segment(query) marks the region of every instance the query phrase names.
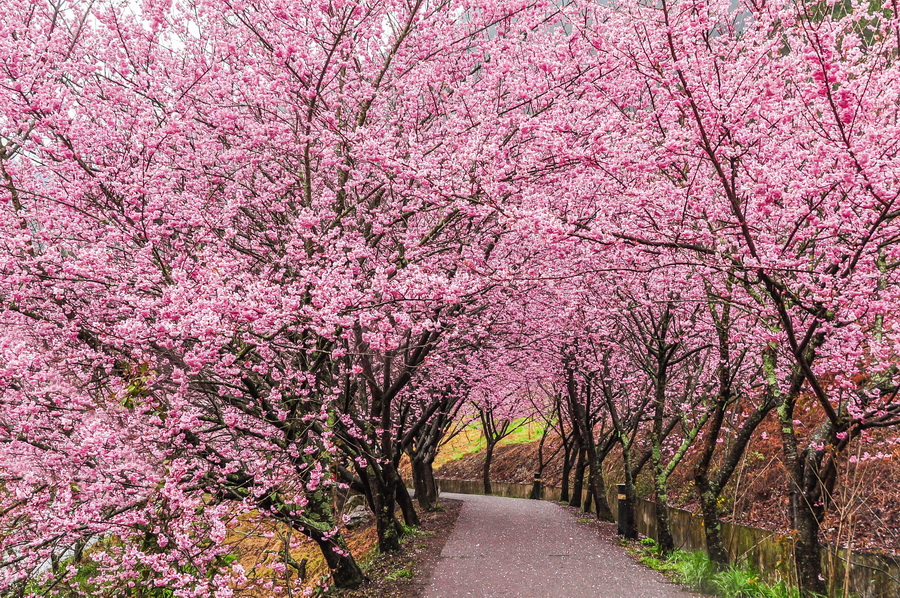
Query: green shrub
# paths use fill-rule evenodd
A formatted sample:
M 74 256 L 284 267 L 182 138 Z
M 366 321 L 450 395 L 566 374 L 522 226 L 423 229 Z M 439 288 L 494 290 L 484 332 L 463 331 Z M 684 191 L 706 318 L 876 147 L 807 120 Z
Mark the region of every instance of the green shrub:
M 799 591 L 785 582 L 768 583 L 761 579 L 760 574 L 749 567 L 733 564 L 721 569 L 711 562 L 707 553 L 703 551 L 675 551 L 664 558 L 660 555 L 657 543 L 648 537 L 639 541 L 639 560 L 648 567 L 671 574 L 680 583 L 702 593 L 711 594 L 721 598 L 800 598 Z
M 673 571 L 678 575 L 680 582 L 704 592 L 709 592 L 713 590 L 713 579 L 715 575 L 715 567 L 705 552 L 699 551 L 676 551 L 670 555 L 668 560 L 672 563 Z

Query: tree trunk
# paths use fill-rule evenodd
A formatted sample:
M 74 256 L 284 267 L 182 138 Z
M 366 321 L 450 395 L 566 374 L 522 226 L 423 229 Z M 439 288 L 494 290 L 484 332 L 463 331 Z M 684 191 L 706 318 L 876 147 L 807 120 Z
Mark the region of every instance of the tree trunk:
M 585 498 L 584 503 L 582 506 L 582 510 L 587 513 L 591 511 L 591 507 L 593 495 L 593 490 L 589 479 L 588 489 Z
M 631 470 L 630 458 L 627 456 L 630 449 L 623 449 L 625 476 L 625 502 L 623 506 L 626 512 L 627 524 L 624 530 L 624 536 L 626 539 L 637 540 L 639 535 L 637 527 L 636 504 L 636 497 L 634 483 L 634 477 Z
M 709 487 L 707 482 L 698 478 L 695 482 L 697 487 L 704 526 L 704 531 L 706 542 L 706 549 L 711 561 L 717 565 L 722 566 L 728 565 L 729 559 L 723 541 L 717 496 Z
M 653 467 L 653 478 L 656 501 L 655 512 L 657 523 L 657 543 L 662 553 L 667 554 L 674 551 L 674 544 L 669 525 L 669 516 L 667 502 L 667 487 L 662 455 L 662 445 L 665 438 L 664 425 L 664 419 L 666 400 L 665 390 L 667 385 L 667 362 L 661 350 L 658 357 L 658 366 L 655 384 L 655 401 L 653 423 L 651 435 L 651 459 Z
M 570 502 L 570 480 L 572 465 L 572 451 L 569 444 L 564 444 L 563 449 L 564 453 L 563 457 L 561 487 L 561 495 L 560 500 L 563 502 Z
M 824 577 L 821 562 L 821 545 L 819 541 L 820 515 L 816 512 L 822 509 L 807 504 L 805 498 L 801 496 L 798 501 L 797 518 L 795 525 L 797 536 L 794 553 L 796 563 L 798 582 L 804 596 L 824 595 L 826 591 Z
M 575 472 L 572 491 L 572 495 L 569 504 L 574 507 L 580 507 L 582 503 L 582 498 L 585 468 L 585 458 L 584 451 L 579 447 L 577 460 L 575 466 Z
M 625 539 L 637 540 L 638 536 L 636 513 L 634 478 L 637 474 L 632 463 L 632 443 L 618 416 L 618 413 L 613 402 L 607 398 L 607 405 L 614 425 L 616 437 L 622 450 L 622 462 L 624 473 L 625 498 L 624 503 L 620 503 L 619 508 L 624 509 L 625 526 L 622 530 Z M 624 514 L 620 513 L 620 520 Z
M 657 482 L 658 477 L 654 475 L 655 481 L 655 492 L 656 496 L 655 513 L 657 524 L 657 542 L 660 549 L 663 554 L 667 554 L 673 552 L 675 548 L 674 541 L 670 530 L 666 486 Z
M 425 469 L 425 462 L 419 457 L 411 458 L 411 465 L 415 497 L 421 509 L 428 510 L 431 506 L 428 501 L 428 493 L 426 488 Z
M 319 547 L 330 570 L 336 587 L 350 589 L 358 587 L 365 579 L 358 565 L 350 552 L 340 533 L 329 534 L 325 532 L 334 525 L 331 510 L 330 498 L 324 491 L 310 492 L 306 516 L 319 523 L 314 527 L 306 521 L 299 518 L 282 504 L 273 501 L 271 495 L 264 496 L 258 501 L 259 508 L 279 513 L 278 519 L 314 541 Z M 243 498 L 240 494 L 233 496 L 238 499 Z
M 438 499 L 438 489 L 434 474 L 433 462 L 434 458 L 433 456 L 425 460 L 424 475 L 425 473 L 425 486 L 428 498 L 429 510 L 433 510 L 437 503 Z
M 396 487 L 387 472 L 382 471 L 373 473 L 368 482 L 370 505 L 374 513 L 377 533 L 379 550 L 383 553 L 395 552 L 401 550 L 400 540 L 403 533 L 402 527 L 395 517 L 396 495 Z
M 729 560 L 722 535 L 718 501 L 723 489 L 728 483 L 740 462 L 753 433 L 775 405 L 775 401 L 767 400 L 756 409 L 740 428 L 718 468 L 714 478 L 710 479 L 709 473 L 717 439 L 719 435 L 724 417 L 725 401 L 721 403 L 713 418 L 711 427 L 707 432 L 703 452 L 694 472 L 694 479 L 704 523 L 707 549 L 712 562 L 723 567 L 729 564 Z
M 613 516 L 607 500 L 606 493 L 605 482 L 602 471 L 602 462 L 598 457 L 595 450 L 590 450 L 588 456 L 590 471 L 590 485 L 596 507 L 595 511 L 598 518 L 607 521 L 613 521 Z
M 365 579 L 362 572 L 341 539 L 333 536 L 326 539 L 322 534 L 312 538 L 318 544 L 330 570 L 335 587 L 343 589 L 353 589 L 359 587 Z
M 720 396 L 712 420 L 711 428 L 707 432 L 703 449 L 694 473 L 694 480 L 698 495 L 704 526 L 707 552 L 711 561 L 721 568 L 727 566 L 729 561 L 722 537 L 718 503 L 721 487 L 717 483 L 714 490 L 709 478 L 709 470 L 724 419 L 727 396 L 725 389 Z M 716 478 L 723 478 L 726 484 L 734 467 L 729 468 L 730 464 L 727 459 Z
M 809 596 L 826 593 L 826 585 L 821 561 L 822 551 L 819 535 L 826 508 L 835 485 L 837 472 L 834 466 L 834 459 L 838 450 L 833 444 L 833 427 L 829 424 L 824 424 L 811 435 L 808 441 L 809 445 L 804 452 L 802 464 L 802 487 L 795 498 L 796 509 L 794 526 L 797 531 L 797 542 L 795 546 L 795 560 L 797 565 L 798 581 L 804 596 Z M 833 451 L 826 459 L 825 455 L 828 451 Z
M 794 553 L 798 584 L 804 597 L 810 597 L 825 593 L 825 585 L 821 562 L 821 548 L 818 537 L 822 511 L 822 498 L 819 491 L 818 467 L 812 449 L 808 449 L 805 455 L 801 456 L 799 452 L 793 422 L 795 399 L 793 395 L 789 395 L 778 408 L 778 415 L 782 430 L 782 446 L 790 480 L 789 494 L 792 506 L 793 526 L 797 531 L 797 535 Z M 810 439 L 811 443 L 825 435 L 822 430 L 817 430 Z
M 387 502 L 393 503 L 395 501 L 385 501 L 376 514 L 376 526 L 379 551 L 383 553 L 398 552 L 401 548 L 400 540 L 403 532 L 402 528 L 393 513 L 393 504 L 388 507 Z
M 658 409 L 652 440 L 652 456 L 654 491 L 656 500 L 655 505 L 655 513 L 657 525 L 657 543 L 662 553 L 667 554 L 674 551 L 674 541 L 670 531 L 667 498 L 667 489 L 666 478 L 662 461 L 662 439 L 659 429 L 661 425 L 661 416 Z
M 533 500 L 540 500 L 542 495 L 542 479 L 540 473 L 536 473 L 533 479 L 532 488 L 529 499 Z
M 421 523 L 412 500 L 405 485 L 402 481 L 396 485 L 396 494 L 397 502 L 401 510 L 406 525 L 412 527 L 419 527 Z
M 725 457 L 713 483 L 710 482 L 709 472 L 719 439 L 727 408 L 732 396 L 731 352 L 728 331 L 730 324 L 731 305 L 726 302 L 718 313 L 712 301 L 708 306 L 717 332 L 719 361 L 716 373 L 718 384 L 718 392 L 712 417 L 704 439 L 704 444 L 694 472 L 694 480 L 698 495 L 704 526 L 707 552 L 712 563 L 722 569 L 728 565 L 728 555 L 723 542 L 718 502 L 722 490 L 730 478 L 746 446 L 753 431 L 764 415 L 775 404 L 768 400 L 763 403 L 763 407 L 755 410 L 739 431 L 737 441 Z
M 437 500 L 437 491 L 433 471 L 433 461 L 422 457 L 418 457 L 412 460 L 412 467 L 413 477 L 416 499 L 421 509 L 428 511 L 433 510 Z
M 488 442 L 486 449 L 483 470 L 483 490 L 485 495 L 492 495 L 492 490 L 490 476 L 490 471 L 493 455 L 494 447 L 494 443 Z

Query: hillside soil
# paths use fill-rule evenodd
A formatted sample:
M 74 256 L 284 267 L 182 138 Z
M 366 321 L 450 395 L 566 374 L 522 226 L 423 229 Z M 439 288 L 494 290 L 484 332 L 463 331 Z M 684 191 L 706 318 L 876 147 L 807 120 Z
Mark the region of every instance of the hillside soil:
M 359 589 L 350 591 L 333 591 L 327 595 L 343 598 L 417 598 L 427 582 L 459 514 L 462 502 L 456 500 L 440 499 L 437 510 L 419 513 L 422 526 L 405 537 L 402 542 L 403 549 L 399 554 L 386 555 L 378 553 L 376 528 L 373 521 L 353 529 L 341 528 L 348 547 L 369 580 Z M 270 598 L 289 595 L 285 590 L 288 581 L 294 581 L 295 572 L 290 568 L 279 573 L 275 568 L 282 559 L 285 529 L 274 528 L 265 521 L 254 523 L 245 521 L 231 529 L 227 540 L 238 557 L 238 562 L 249 572 L 250 584 L 241 590 L 241 595 L 257 598 Z M 297 548 L 291 550 L 291 556 L 296 562 L 306 561 L 304 586 L 313 592 L 321 582 L 329 583 L 328 568 L 317 545 L 307 540 L 302 540 Z

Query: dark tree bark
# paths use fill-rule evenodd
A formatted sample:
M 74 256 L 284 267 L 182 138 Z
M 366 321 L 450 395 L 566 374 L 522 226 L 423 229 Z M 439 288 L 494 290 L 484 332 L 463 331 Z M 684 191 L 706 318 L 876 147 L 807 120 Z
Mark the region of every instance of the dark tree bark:
M 490 475 L 490 471 L 492 463 L 495 444 L 494 442 L 488 441 L 485 453 L 485 457 L 482 474 L 483 488 L 484 495 L 492 495 L 492 489 Z
M 826 590 L 821 561 L 820 529 L 825 510 L 825 503 L 833 488 L 835 475 L 822 471 L 825 444 L 832 444 L 833 428 L 829 421 L 815 431 L 810 440 L 810 446 L 802 454 L 799 450 L 793 424 L 794 402 L 793 397 L 788 397 L 778 410 L 782 431 L 782 442 L 785 459 L 791 481 L 789 490 L 792 508 L 793 527 L 797 532 L 794 553 L 798 583 L 804 596 L 824 595 Z M 812 446 L 815 441 L 822 442 L 822 448 L 817 450 Z
M 634 482 L 635 474 L 632 467 L 631 450 L 630 441 L 627 446 L 623 443 L 622 447 L 623 455 L 625 495 L 624 508 L 626 512 L 626 520 L 627 524 L 624 530 L 624 537 L 633 540 L 637 540 L 639 535 L 637 525 L 636 500 L 636 495 Z
M 459 409 L 463 403 L 464 380 L 456 380 L 456 386 L 447 385 L 437 390 L 430 410 L 424 409 L 419 421 L 411 426 L 401 439 L 402 448 L 409 457 L 412 467 L 413 482 L 416 493 L 416 500 L 420 508 L 427 510 L 433 510 L 438 500 L 438 490 L 434 475 L 433 464 L 440 444 L 446 440 L 455 420 Z
M 597 423 L 597 414 L 601 411 L 593 406 L 593 375 L 585 375 L 586 380 L 580 384 L 575 375 L 575 358 L 569 355 L 565 362 L 568 408 L 572 422 L 572 428 L 579 444 L 583 449 L 589 471 L 588 483 L 598 518 L 612 522 L 612 515 L 605 492 L 605 485 L 602 472 L 602 462 L 613 445 L 613 432 L 607 432 L 605 442 L 598 446 L 594 430 Z M 590 502 L 586 502 L 588 506 L 585 510 L 589 509 Z
M 482 425 L 483 434 L 486 442 L 485 459 L 482 474 L 483 490 L 486 495 L 490 495 L 492 491 L 490 476 L 490 470 L 496 446 L 499 442 L 518 429 L 530 422 L 530 420 L 520 420 L 516 423 L 505 417 L 501 417 L 495 414 L 491 405 L 476 405 Z
M 701 456 L 695 468 L 694 477 L 704 524 L 704 531 L 708 553 L 712 562 L 720 566 L 727 565 L 729 561 L 722 534 L 718 500 L 737 468 L 755 430 L 776 405 L 775 400 L 768 396 L 740 426 L 732 443 L 717 469 L 715 476 L 709 477 L 712 458 L 724 419 L 725 410 L 730 399 L 726 396 L 721 397 L 711 420 L 711 428 L 707 431 Z
M 416 511 L 411 497 L 403 481 L 399 479 L 396 485 L 397 498 L 397 503 L 400 508 L 406 525 L 412 527 L 418 527 L 422 524 Z
M 675 551 L 675 546 L 669 523 L 669 516 L 666 487 L 655 483 L 654 486 L 655 497 L 654 510 L 657 526 L 657 543 L 662 553 L 667 554 Z M 654 478 L 657 479 L 657 470 L 654 468 Z
M 343 589 L 354 589 L 359 587 L 365 579 L 356 561 L 350 556 L 348 547 L 344 544 L 342 540 L 338 541 L 333 536 L 326 539 L 321 536 L 312 538 L 320 548 L 331 573 L 335 587 Z
M 666 403 L 665 394 L 667 379 L 667 360 L 660 359 L 659 368 L 656 373 L 655 386 L 655 400 L 653 421 L 651 435 L 651 442 L 655 503 L 655 513 L 657 524 L 657 542 L 660 549 L 664 554 L 672 553 L 675 548 L 674 542 L 669 525 L 667 486 L 663 477 L 664 468 L 662 459 L 663 427 Z M 667 354 L 668 350 L 663 353 Z
M 425 465 L 421 458 L 411 458 L 411 466 L 414 492 L 416 500 L 422 509 L 427 509 L 427 502 L 425 482 L 425 475 L 424 471 Z
M 561 487 L 561 502 L 571 502 L 570 491 L 570 481 L 572 469 L 573 452 L 572 449 L 571 442 L 564 439 L 563 442 L 563 455 Z
M 380 472 L 373 471 L 363 479 L 366 487 L 366 496 L 375 517 L 379 551 L 386 553 L 399 551 L 401 547 L 400 541 L 403 534 L 403 528 L 395 516 L 397 488 L 394 482 Z M 370 470 L 376 470 L 370 464 Z
M 421 509 L 426 510 L 432 510 L 437 502 L 437 489 L 433 469 L 433 460 L 421 457 L 411 459 L 414 487 L 417 501 Z
M 577 460 L 574 469 L 574 476 L 572 494 L 569 504 L 579 509 L 582 503 L 585 471 L 586 467 L 586 450 L 579 446 L 577 449 Z
M 434 476 L 434 466 L 433 468 L 434 457 L 429 457 L 424 464 L 424 482 L 426 493 L 427 502 L 426 503 L 428 511 L 434 509 L 439 496 L 439 491 L 436 480 Z
M 689 417 L 683 412 L 671 415 L 672 419 L 680 422 L 683 430 L 681 445 L 671 458 L 663 461 L 663 444 L 668 435 L 666 421 L 668 406 L 669 381 L 676 367 L 710 346 L 705 344 L 683 351 L 685 341 L 681 323 L 675 317 L 671 302 L 667 302 L 660 313 L 650 310 L 644 317 L 632 311 L 635 333 L 645 352 L 645 368 L 653 388 L 653 410 L 650 443 L 657 526 L 657 542 L 662 553 L 666 554 L 674 551 L 675 545 L 669 522 L 668 497 L 668 479 L 685 455 L 701 429 L 713 413 L 709 410 L 701 410 L 699 418 L 689 428 Z M 694 399 L 694 391 L 690 383 L 691 375 L 687 373 L 683 399 L 692 398 L 691 402 L 698 410 L 702 405 L 703 393 Z M 689 318 L 684 324 L 691 326 L 694 322 Z
M 613 378 L 608 371 L 612 366 L 608 358 L 604 357 L 604 374 L 601 378 L 605 381 L 600 386 L 606 407 L 610 415 L 613 430 L 611 442 L 617 442 L 622 451 L 625 493 L 624 508 L 626 512 L 627 527 L 622 531 L 627 539 L 638 539 L 636 510 L 637 498 L 635 480 L 653 455 L 653 444 L 641 454 L 636 455 L 635 442 L 649 404 L 654 396 L 649 393 L 643 394 L 641 399 L 635 401 L 627 400 L 631 389 L 614 388 L 607 382 Z M 661 434 L 664 438 L 672 431 L 679 421 L 678 417 L 671 417 L 663 427 Z M 611 450 L 612 444 L 607 449 Z
M 599 448 L 595 446 L 593 449 L 588 451 L 589 480 L 589 485 L 596 507 L 595 512 L 598 518 L 602 520 L 609 521 L 613 520 L 612 512 L 610 508 L 606 494 L 605 482 L 602 470 L 602 460 L 598 454 Z M 603 453 L 603 457 L 607 456 Z

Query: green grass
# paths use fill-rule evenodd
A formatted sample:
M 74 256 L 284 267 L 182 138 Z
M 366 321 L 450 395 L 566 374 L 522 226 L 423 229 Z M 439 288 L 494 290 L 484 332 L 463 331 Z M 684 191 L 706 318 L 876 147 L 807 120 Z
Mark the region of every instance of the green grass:
M 414 526 L 409 526 L 404 523 L 400 523 L 403 531 L 403 537 L 405 538 L 426 537 L 432 535 L 432 532 L 426 531 Z
M 539 441 L 545 427 L 543 423 L 533 421 L 524 425 L 502 440 L 499 445 L 510 445 L 521 444 Z
M 434 465 L 436 469 L 446 463 L 459 460 L 469 455 L 486 450 L 486 443 L 480 423 L 474 422 L 468 426 L 448 443 L 441 447 Z M 539 441 L 544 429 L 543 423 L 532 421 L 521 426 L 497 444 L 499 446 L 514 445 Z M 513 425 L 517 425 L 521 420 L 516 420 Z
M 714 566 L 705 553 L 697 551 L 677 551 L 667 559 L 672 571 L 680 578 L 680 582 L 686 585 L 702 591 L 709 591 L 713 589 L 712 581 L 716 573 Z
M 655 542 L 648 537 L 631 546 L 639 561 L 649 567 L 665 573 L 679 583 L 696 591 L 722 598 L 800 598 L 799 590 L 782 581 L 775 583 L 768 583 L 762 579 L 759 573 L 748 567 L 732 564 L 719 571 L 704 551 L 676 551 L 667 556 L 661 554 Z
M 446 463 L 459 460 L 469 455 L 485 450 L 486 444 L 480 425 L 472 424 L 440 448 L 434 464 L 435 469 Z
M 384 579 L 390 581 L 398 580 L 403 579 L 409 579 L 413 577 L 413 574 L 411 570 L 407 568 L 403 568 L 391 572 L 386 575 Z

